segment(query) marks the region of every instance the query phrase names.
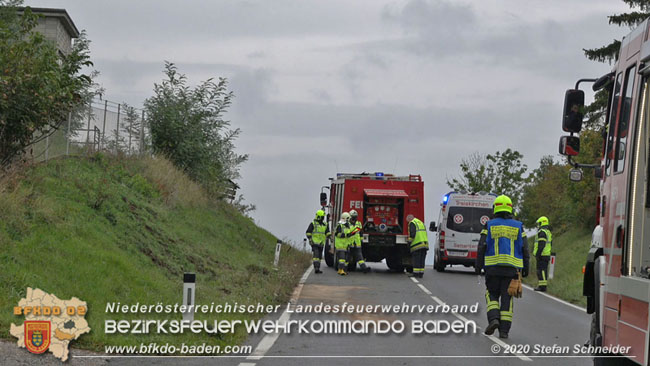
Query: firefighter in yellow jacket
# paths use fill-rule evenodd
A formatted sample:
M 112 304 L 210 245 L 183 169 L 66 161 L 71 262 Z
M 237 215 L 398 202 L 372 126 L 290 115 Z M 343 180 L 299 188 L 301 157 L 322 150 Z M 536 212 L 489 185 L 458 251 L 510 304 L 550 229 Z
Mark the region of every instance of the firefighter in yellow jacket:
M 306 231 L 306 235 L 310 242 L 313 254 L 313 266 L 316 274 L 322 273 L 320 267 L 324 246 L 330 233 L 329 230 L 329 226 L 325 220 L 325 212 L 322 210 L 317 210 L 315 218 L 309 225 Z
M 353 238 L 353 230 L 350 225 L 350 214 L 344 211 L 341 215 L 341 219 L 338 224 L 335 231 L 336 264 L 339 275 L 346 275 L 347 265 L 348 250 Z
M 407 240 L 410 244 L 410 249 L 413 265 L 413 273 L 409 276 L 422 278 L 424 274 L 425 264 L 425 260 L 428 249 L 429 249 L 426 228 L 423 222 L 417 218 L 413 218 L 410 222 L 408 227 L 409 235 Z
M 548 280 L 548 267 L 550 260 L 552 245 L 552 235 L 549 226 L 549 221 L 547 217 L 541 216 L 536 222 L 538 229 L 534 244 L 533 255 L 536 259 L 537 274 L 538 280 L 538 286 L 533 290 L 544 292 L 547 290 Z
M 528 274 L 529 260 L 528 249 L 523 239 L 523 224 L 512 217 L 512 201 L 508 196 L 502 195 L 495 198 L 493 210 L 495 217 L 487 222 L 481 233 L 477 254 L 476 267 L 479 271 L 485 266 L 485 276 L 488 325 L 484 331 L 485 335 L 491 335 L 498 329 L 500 338 L 508 338 L 513 318 L 513 298 L 508 292 L 511 280 L 519 278 L 519 273 L 526 278 Z
M 353 234 L 350 242 L 349 251 L 350 262 L 353 265 L 358 264 L 361 270 L 365 273 L 370 272 L 370 268 L 366 265 L 363 255 L 362 250 L 362 225 L 358 218 L 358 214 L 356 210 L 350 210 L 350 224 Z

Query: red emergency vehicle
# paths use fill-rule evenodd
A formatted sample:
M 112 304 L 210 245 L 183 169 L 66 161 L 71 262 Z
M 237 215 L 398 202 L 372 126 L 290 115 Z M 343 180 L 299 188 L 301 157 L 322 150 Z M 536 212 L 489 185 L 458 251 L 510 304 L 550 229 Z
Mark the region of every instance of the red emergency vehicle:
M 620 365 L 626 362 L 648 365 L 650 338 L 650 151 L 649 107 L 650 57 L 649 21 L 646 20 L 622 40 L 619 58 L 612 71 L 598 79 L 580 79 L 574 88 L 566 91 L 563 118 L 563 130 L 571 134 L 560 139 L 560 153 L 567 156 L 574 167 L 570 176 L 573 181 L 582 179 L 581 168 L 593 168 L 600 181 L 600 195 L 597 201 L 597 212 L 598 222 L 592 237 L 592 242 L 584 272 L 583 292 L 587 299 L 587 312 L 593 315 L 590 336 L 591 346 L 630 346 L 630 351 L 624 354 L 628 359 L 595 357 L 593 363 L 603 365 Z M 575 135 L 581 131 L 583 115 L 584 93 L 579 88 L 580 83 L 593 82 L 593 91 L 604 89 L 610 93 L 603 137 L 603 154 L 600 164 L 586 165 L 573 163 L 571 157 L 579 154 L 580 142 L 579 137 Z
M 348 212 L 353 209 L 357 211 L 363 228 L 362 249 L 364 257 L 367 262 L 379 262 L 385 259 L 388 267 L 394 271 L 412 270 L 411 257 L 407 241 L 408 229 L 408 224 L 414 217 L 424 221 L 424 188 L 422 179 L 420 175 L 397 176 L 378 172 L 355 174 L 338 173 L 336 178 L 330 178 L 331 183 L 329 187 L 330 195 L 328 202 L 326 193 L 321 192 L 321 205 L 327 210 L 330 229 L 334 233 L 342 212 Z M 332 267 L 334 263 L 333 241 L 331 240 L 326 244 L 325 253 L 325 260 L 328 266 Z M 357 263 L 350 263 L 349 269 L 354 269 Z

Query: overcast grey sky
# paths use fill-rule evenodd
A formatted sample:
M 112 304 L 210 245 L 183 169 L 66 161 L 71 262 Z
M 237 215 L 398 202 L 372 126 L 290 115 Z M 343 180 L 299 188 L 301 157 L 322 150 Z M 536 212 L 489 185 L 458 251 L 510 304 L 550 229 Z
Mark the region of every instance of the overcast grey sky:
M 556 155 L 563 93 L 580 77 L 599 77 L 611 67 L 585 60 L 581 48 L 596 47 L 623 36 L 630 30 L 609 25 L 606 16 L 627 9 L 621 0 L 417 0 L 395 1 L 373 0 L 356 1 L 256 0 L 222 1 L 27 0 L 30 6 L 65 8 L 79 29 L 85 29 L 92 41 L 91 52 L 107 99 L 139 106 L 152 93 L 153 83 L 161 80 L 164 59 L 176 63 L 192 82 L 220 76 L 228 77 L 236 98 L 227 118 L 244 132 L 237 143 L 239 152 L 250 154 L 250 161 L 243 166 L 240 184 L 247 200 L 258 206 L 253 218 L 277 236 L 300 241 L 318 205 L 318 192 L 336 172 L 378 171 L 422 175 L 425 181 L 426 221 L 437 218 L 440 199 L 448 190 L 444 178 L 458 174 L 459 159 L 473 152 L 490 153 L 510 147 L 522 152 L 529 167 L 534 169 L 543 155 Z

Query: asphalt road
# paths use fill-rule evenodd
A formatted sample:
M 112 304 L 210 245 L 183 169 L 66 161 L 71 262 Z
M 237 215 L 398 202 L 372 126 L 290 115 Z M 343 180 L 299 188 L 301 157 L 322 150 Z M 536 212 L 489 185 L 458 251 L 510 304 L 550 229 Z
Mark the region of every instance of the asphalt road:
M 487 322 L 485 314 L 485 286 L 471 270 L 455 266 L 442 273 L 435 272 L 428 266 L 423 279 L 413 280 L 404 273 L 390 273 L 383 263 L 372 264 L 373 272 L 368 274 L 356 272 L 346 276 L 339 276 L 331 268 L 325 268 L 323 274 L 310 273 L 301 288 L 296 303 L 300 305 L 321 304 L 340 305 L 346 303 L 356 305 L 438 305 L 444 303 L 451 305 L 479 304 L 478 313 L 462 313 L 460 318 L 454 314 L 398 313 L 325 314 L 309 313 L 282 314 L 282 320 L 401 320 L 408 328 L 401 334 L 281 334 L 277 337 L 258 335 L 251 336 L 247 342 L 255 351 L 251 357 L 186 358 L 76 358 L 81 352 L 73 349 L 70 364 L 152 365 L 197 365 L 212 364 L 241 366 L 292 365 L 353 365 L 357 366 L 410 365 L 591 365 L 591 359 L 573 354 L 551 357 L 533 353 L 535 345 L 551 346 L 556 345 L 573 347 L 584 343 L 588 335 L 590 316 L 583 311 L 525 288 L 523 298 L 515 300 L 513 325 L 506 343 L 494 337 L 487 337 L 481 333 Z M 411 334 L 410 325 L 412 320 L 446 320 L 450 322 L 461 319 L 475 321 L 479 328 L 474 334 Z M 524 354 L 503 356 L 504 347 L 508 344 L 529 345 L 530 349 Z M 22 364 L 30 364 L 24 357 L 15 357 Z M 268 319 L 276 320 L 281 314 L 275 314 Z M 4 347 L 15 352 L 18 347 Z
M 307 278 L 297 303 L 302 305 L 323 303 L 328 304 L 397 304 L 424 305 L 445 303 L 450 305 L 479 303 L 479 311 L 475 314 L 461 314 L 465 319 L 472 320 L 480 327 L 475 334 L 413 334 L 408 331 L 400 335 L 309 335 L 281 334 L 260 360 L 238 360 L 246 366 L 283 365 L 305 365 L 305 356 L 311 356 L 308 364 L 317 365 L 421 365 L 441 364 L 448 365 L 516 365 L 525 364 L 554 365 L 587 365 L 592 363 L 590 358 L 568 357 L 540 357 L 533 352 L 535 345 L 546 346 L 567 346 L 582 345 L 587 338 L 591 318 L 583 311 L 525 288 L 523 297 L 515 301 L 513 326 L 507 344 L 529 345 L 532 349 L 525 354 L 503 356 L 504 343 L 494 337 L 486 337 L 481 333 L 487 322 L 485 314 L 485 287 L 482 277 L 480 285 L 476 275 L 462 267 L 453 267 L 441 274 L 428 268 L 424 278 L 414 281 L 405 274 L 389 273 L 382 264 L 375 264 L 371 274 L 354 273 L 343 277 L 328 268 L 323 275 L 312 274 Z M 459 320 L 454 314 L 426 314 L 422 313 L 390 314 L 351 315 L 292 314 L 290 319 L 373 319 L 400 320 L 407 324 L 414 320 Z M 501 351 L 494 355 L 493 350 L 498 344 Z

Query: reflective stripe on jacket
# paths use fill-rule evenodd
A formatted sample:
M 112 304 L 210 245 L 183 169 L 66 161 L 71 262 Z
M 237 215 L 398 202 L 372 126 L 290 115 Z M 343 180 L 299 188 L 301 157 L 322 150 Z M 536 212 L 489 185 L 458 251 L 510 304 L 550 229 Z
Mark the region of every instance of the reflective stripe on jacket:
M 327 223 L 322 223 L 314 219 L 313 224 L 313 231 L 311 234 L 312 243 L 322 245 L 325 243 L 326 239 L 327 227 Z
M 521 222 L 513 219 L 499 218 L 499 217 L 488 221 L 487 226 L 486 248 L 485 255 L 485 266 L 509 266 L 519 268 L 523 268 L 523 241 L 522 236 L 523 230 L 523 226 Z
M 335 237 L 335 248 L 338 250 L 347 250 L 349 246 L 353 243 L 353 237 L 346 237 L 346 235 L 350 233 L 352 229 L 349 225 L 339 223 L 336 230 Z
M 537 256 L 539 245 L 542 244 L 542 248 L 541 252 L 539 256 L 547 257 L 551 255 L 552 247 L 552 235 L 550 231 L 546 228 L 540 228 L 535 238 L 533 253 L 534 256 Z M 540 237 L 540 233 L 545 234 Z
M 428 248 L 428 240 L 427 235 L 426 228 L 423 222 L 416 218 L 414 218 L 410 223 L 415 225 L 415 235 L 411 242 L 410 247 L 411 252 L 424 248 Z

